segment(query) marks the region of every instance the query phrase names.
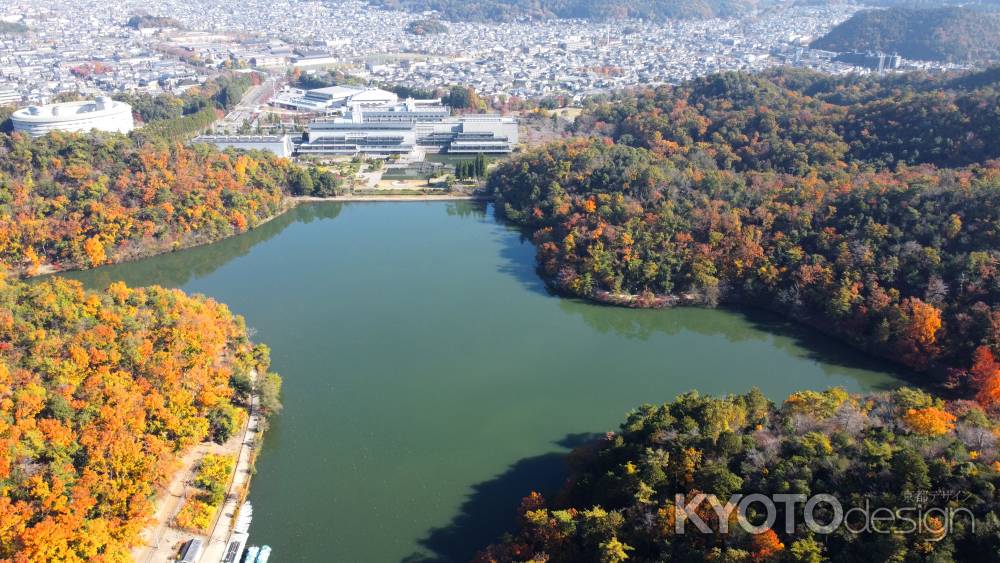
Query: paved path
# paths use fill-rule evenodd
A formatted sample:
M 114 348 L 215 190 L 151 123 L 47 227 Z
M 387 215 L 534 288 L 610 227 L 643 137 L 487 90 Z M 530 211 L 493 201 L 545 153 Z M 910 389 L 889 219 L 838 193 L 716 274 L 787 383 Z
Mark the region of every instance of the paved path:
M 156 509 L 152 518 L 153 525 L 144 529 L 141 535 L 142 544 L 131 549 L 133 558 L 137 563 L 158 563 L 173 560 L 183 542 L 198 536 L 194 534 L 172 528 L 170 524 L 183 503 L 188 485 L 193 481 L 197 463 L 205 454 L 214 452 L 219 447 L 214 444 L 202 443 L 189 450 L 180 460 L 181 465 L 167 487 L 155 501 Z
M 155 500 L 156 509 L 152 518 L 152 524 L 141 532 L 142 544 L 131 549 L 133 558 L 137 563 L 162 563 L 174 560 L 182 544 L 193 538 L 200 538 L 206 546 L 201 562 L 220 563 L 225 552 L 233 519 L 238 507 L 241 488 L 248 486 L 251 470 L 251 450 L 257 435 L 259 419 L 257 395 L 253 395 L 250 415 L 241 435 L 232 437 L 223 445 L 207 442 L 196 445 L 181 458 L 180 465 L 167 488 Z M 198 535 L 173 528 L 170 524 L 183 503 L 188 486 L 194 481 L 196 463 L 206 454 L 235 455 L 238 449 L 238 461 L 225 502 L 218 514 L 211 536 Z
M 201 559 L 201 563 L 217 563 L 221 562 L 226 552 L 235 518 L 241 502 L 241 492 L 247 488 L 252 475 L 252 451 L 257 438 L 259 420 L 258 405 L 258 399 L 255 394 L 252 400 L 251 413 L 244 431 L 235 472 L 224 504 L 204 553 Z
M 249 88 L 240 101 L 221 121 L 220 125 L 227 129 L 237 129 L 249 120 L 260 105 L 266 102 L 274 93 L 278 86 L 277 78 L 269 77 L 259 85 Z

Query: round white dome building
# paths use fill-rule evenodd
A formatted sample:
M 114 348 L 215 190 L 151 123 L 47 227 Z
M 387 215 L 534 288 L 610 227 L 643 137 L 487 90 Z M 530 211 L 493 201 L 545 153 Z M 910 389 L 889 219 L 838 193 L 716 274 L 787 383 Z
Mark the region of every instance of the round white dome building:
M 52 131 L 80 132 L 95 129 L 102 131 L 129 133 L 134 127 L 131 105 L 100 95 L 94 101 L 82 101 L 62 103 L 40 106 L 32 106 L 15 111 L 11 117 L 15 131 L 23 132 L 33 137 L 42 136 Z

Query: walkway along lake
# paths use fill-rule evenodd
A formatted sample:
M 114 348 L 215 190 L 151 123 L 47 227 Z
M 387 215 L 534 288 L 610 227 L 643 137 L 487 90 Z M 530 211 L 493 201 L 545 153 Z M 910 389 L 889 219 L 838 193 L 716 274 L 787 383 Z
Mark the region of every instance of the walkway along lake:
M 694 388 L 704 393 L 744 392 L 754 386 L 778 401 L 794 390 L 841 386 L 852 392 L 893 387 L 898 383 L 886 365 L 857 354 L 817 333 L 773 317 L 706 309 L 634 310 L 601 306 L 550 296 L 534 271 L 534 247 L 516 230 L 498 222 L 484 203 L 462 202 L 322 203 L 302 205 L 252 232 L 219 243 L 132 263 L 67 274 L 95 287 L 121 279 L 131 285 L 160 284 L 211 295 L 245 316 L 257 339 L 272 346 L 273 369 L 284 377 L 284 410 L 266 435 L 250 497 L 255 509 L 251 543 L 272 545 L 275 560 L 353 562 L 462 561 L 512 525 L 519 498 L 537 487 L 555 489 L 563 478 L 562 453 L 594 434 L 616 429 L 628 410 L 644 402 L 661 402 Z

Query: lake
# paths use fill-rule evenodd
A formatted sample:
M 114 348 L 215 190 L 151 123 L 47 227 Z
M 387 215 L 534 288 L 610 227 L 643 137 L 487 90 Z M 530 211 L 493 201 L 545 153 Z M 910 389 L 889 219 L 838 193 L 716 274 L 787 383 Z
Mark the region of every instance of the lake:
M 691 389 L 714 394 L 744 392 L 755 386 L 778 401 L 794 390 L 841 386 L 852 392 L 892 388 L 899 382 L 889 368 L 805 328 L 766 315 L 691 308 L 655 311 L 614 308 L 551 296 L 534 271 L 534 247 L 517 230 L 495 220 L 491 209 L 478 202 L 320 203 L 301 206 L 247 234 L 207 246 L 122 265 L 68 274 L 94 287 L 121 279 L 132 285 L 162 284 L 212 296 L 245 317 L 256 339 L 272 346 L 273 369 L 284 377 L 284 409 L 265 438 L 250 496 L 255 508 L 250 543 L 272 545 L 275 561 L 391 562 L 464 560 L 512 525 L 519 499 L 534 489 L 555 491 L 564 478 L 562 454 L 595 434 L 615 429 L 629 410 L 645 402 L 663 402 Z

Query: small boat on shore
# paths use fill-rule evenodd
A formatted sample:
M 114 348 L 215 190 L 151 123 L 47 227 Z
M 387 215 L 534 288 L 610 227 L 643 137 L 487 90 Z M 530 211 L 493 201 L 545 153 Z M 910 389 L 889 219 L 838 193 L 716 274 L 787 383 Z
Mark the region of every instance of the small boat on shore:
M 234 528 L 235 532 L 248 533 L 251 522 L 252 522 L 253 508 L 250 502 L 246 501 L 241 505 Z

